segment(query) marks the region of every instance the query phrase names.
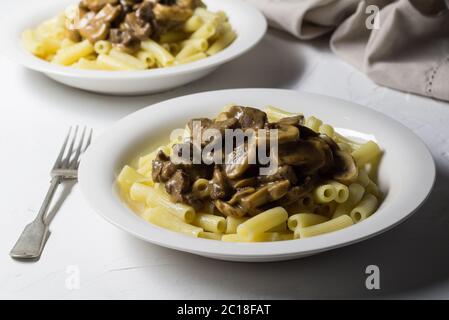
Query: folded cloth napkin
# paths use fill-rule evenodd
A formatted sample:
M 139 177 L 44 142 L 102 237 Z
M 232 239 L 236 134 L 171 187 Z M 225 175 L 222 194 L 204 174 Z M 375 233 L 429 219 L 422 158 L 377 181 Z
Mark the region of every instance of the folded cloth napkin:
M 449 10 L 444 0 L 246 0 L 259 8 L 266 16 L 273 27 L 286 31 L 303 40 L 312 39 L 333 31 L 330 42 L 332 50 L 340 57 L 360 70 L 378 84 L 404 91 L 449 101 Z

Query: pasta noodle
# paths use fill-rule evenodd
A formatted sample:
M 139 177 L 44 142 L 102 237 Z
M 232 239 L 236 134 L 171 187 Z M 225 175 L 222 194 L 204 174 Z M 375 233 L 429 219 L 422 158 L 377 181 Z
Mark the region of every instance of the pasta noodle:
M 317 224 L 307 227 L 302 228 L 300 227 L 295 229 L 294 234 L 294 238 L 305 238 L 315 236 L 340 230 L 349 226 L 353 224 L 353 220 L 347 215 L 343 215 L 339 217 L 319 224 Z
M 178 203 L 173 203 L 166 194 L 154 188 L 148 187 L 138 183 L 132 184 L 131 191 L 131 199 L 137 200 L 141 197 L 135 195 L 145 192 L 145 198 L 146 204 L 150 207 L 161 207 L 175 216 L 182 220 L 186 222 L 192 222 L 195 218 L 195 213 L 194 209 L 186 205 Z M 137 187 L 139 189 L 139 193 L 136 192 Z
M 81 58 L 79 61 L 72 65 L 73 67 L 81 69 L 90 70 L 98 70 L 100 67 L 97 62 L 98 61 L 93 61 L 85 58 Z
M 354 207 L 362 198 L 365 192 L 365 188 L 361 185 L 357 183 L 353 183 L 348 187 L 349 191 L 349 196 L 346 202 L 342 203 L 339 204 L 335 210 L 334 215 L 333 213 L 333 218 L 336 218 L 342 215 L 348 215 Z
M 97 54 L 107 54 L 111 51 L 112 47 L 112 44 L 108 41 L 103 40 L 96 42 L 94 45 L 94 49 Z
M 378 205 L 378 201 L 376 197 L 374 195 L 367 193 L 351 212 L 350 215 L 352 219 L 356 223 L 366 219 L 367 218 L 376 210 Z
M 319 129 L 322 124 L 322 121 L 319 119 L 313 116 L 307 118 L 305 125 L 312 130 L 316 131 L 314 132 L 319 132 Z
M 205 231 L 217 233 L 224 233 L 226 229 L 226 222 L 225 218 L 211 214 L 197 213 L 194 220 L 193 219 L 193 224 L 204 229 Z
M 174 64 L 176 65 L 180 65 L 189 63 L 203 59 L 207 57 L 207 56 L 204 52 L 201 52 L 194 54 L 183 59 L 176 60 Z
M 137 53 L 137 58 L 143 62 L 146 66 L 148 68 L 152 68 L 156 66 L 156 60 L 154 56 L 150 53 L 142 50 Z
M 206 40 L 210 38 L 215 34 L 216 30 L 216 25 L 215 21 L 209 21 L 211 22 L 207 22 L 200 27 L 199 29 L 194 32 L 191 36 L 192 39 L 204 39 Z
M 318 203 L 327 203 L 332 201 L 336 199 L 337 195 L 337 191 L 333 184 L 325 184 L 316 188 L 313 193 L 314 195 L 314 201 Z
M 273 106 L 268 106 L 265 110 L 266 113 L 270 122 L 274 122 L 278 121 L 283 118 L 288 117 L 294 116 L 297 115 L 301 115 L 298 113 L 294 113 L 288 112 L 284 110 L 277 108 Z
M 121 171 L 117 178 L 117 182 L 120 188 L 128 192 L 133 184 L 136 183 L 143 183 L 147 185 L 153 185 L 153 181 L 150 179 L 140 174 L 133 169 L 133 168 L 129 166 L 125 166 Z
M 53 63 L 63 65 L 65 66 L 70 65 L 76 62 L 80 59 L 89 55 L 94 52 L 94 48 L 90 42 L 85 40 L 81 42 L 68 47 L 60 49 L 56 54 L 52 60 Z
M 192 33 L 196 31 L 203 25 L 204 21 L 201 17 L 197 15 L 194 15 L 186 21 L 183 27 L 183 31 L 188 33 Z
M 237 228 L 237 234 L 250 240 L 256 237 L 256 235 L 261 234 L 280 224 L 288 219 L 288 215 L 284 208 L 280 207 L 277 207 L 272 209 L 265 211 L 253 217 L 241 224 Z
M 182 221 L 176 217 L 169 213 L 162 207 L 149 208 L 143 215 L 143 218 L 148 221 L 154 224 L 159 226 L 173 231 L 178 232 L 194 237 L 198 237 L 201 232 L 203 232 L 203 228 L 196 227 Z
M 379 147 L 375 142 L 371 141 L 369 141 L 353 152 L 352 155 L 354 158 L 359 167 L 363 166 L 367 163 L 373 160 L 379 155 L 380 151 Z
M 322 124 L 319 128 L 319 133 L 325 134 L 330 137 L 332 138 L 334 135 L 334 128 L 331 126 L 327 124 Z
M 282 223 L 268 230 L 267 232 L 283 232 L 288 230 L 287 225 L 287 223 L 285 222 Z
M 177 31 L 172 31 L 161 35 L 159 41 L 162 44 L 168 43 L 177 42 L 185 40 L 188 36 L 186 33 Z
M 195 181 L 192 187 L 192 192 L 200 198 L 204 198 L 208 197 L 210 193 L 209 186 L 209 181 L 206 179 L 199 179 Z
M 370 180 L 367 186 L 366 185 L 366 190 L 367 192 L 372 194 L 378 198 L 380 198 L 382 195 L 379 188 L 377 184 Z
M 117 70 L 115 71 L 124 70 L 122 71 L 131 70 L 136 70 L 132 66 L 127 64 L 122 61 L 119 60 L 114 58 L 109 55 L 100 54 L 97 58 L 97 62 L 100 67 L 106 70 Z
M 160 45 L 154 41 L 152 40 L 147 40 L 142 42 L 142 48 L 152 54 L 160 65 L 165 67 L 170 65 L 174 62 L 174 58 L 171 54 L 170 52 L 169 52 Z
M 229 29 L 217 39 L 210 47 L 207 51 L 208 56 L 216 54 L 221 51 L 228 46 L 236 39 L 237 35 L 232 29 Z
M 256 235 L 253 239 L 249 239 L 239 234 L 226 234 L 221 237 L 221 240 L 227 242 L 267 242 L 276 241 L 289 240 L 293 239 L 293 233 L 270 232 L 265 232 L 267 233 L 263 233 Z
M 332 216 L 337 206 L 337 202 L 333 201 L 326 203 L 317 205 L 314 209 L 313 211 L 314 213 L 328 217 Z
M 370 182 L 371 181 L 366 171 L 364 170 L 359 170 L 358 179 L 357 177 L 357 182 L 362 186 L 366 188 Z
M 346 202 L 349 196 L 349 191 L 347 186 L 343 184 L 336 181 L 327 182 L 334 187 L 336 192 L 335 200 L 337 203 L 341 203 Z
M 330 219 L 321 215 L 320 215 L 309 213 L 301 213 L 290 216 L 288 219 L 288 228 L 293 231 L 294 231 L 298 228 L 303 228 L 318 224 L 325 222 L 329 220 Z
M 206 239 L 215 240 L 221 240 L 222 236 L 221 234 L 210 232 L 201 232 L 203 231 L 199 232 L 198 237 Z
M 245 217 L 239 218 L 231 216 L 227 216 L 229 217 L 226 217 L 226 228 L 225 233 L 228 234 L 233 234 L 237 232 L 237 227 L 241 224 L 249 219 L 250 218 Z
M 130 68 L 138 70 L 143 70 L 147 68 L 147 67 L 146 63 L 131 55 L 120 51 L 116 49 L 112 49 L 111 51 L 110 49 L 109 55 L 110 57 L 116 59 L 122 63 Z
M 177 54 L 176 58 L 177 60 L 184 59 L 188 58 L 188 57 L 198 53 L 206 51 L 208 48 L 208 43 L 206 39 L 192 39 L 194 40 L 189 40 L 184 42 L 181 44 L 182 48 L 181 51 Z

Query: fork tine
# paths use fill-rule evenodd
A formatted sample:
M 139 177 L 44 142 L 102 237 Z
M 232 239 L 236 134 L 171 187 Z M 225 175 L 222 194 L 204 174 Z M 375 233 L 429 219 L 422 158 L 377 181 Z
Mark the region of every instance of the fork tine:
M 85 127 L 84 127 L 82 132 L 81 137 L 76 148 L 75 156 L 74 157 L 70 166 L 70 169 L 75 169 L 77 165 L 79 157 L 81 153 L 83 144 L 84 144 L 84 139 L 87 128 Z
M 93 129 L 90 129 L 90 131 L 86 145 L 84 149 L 85 152 L 89 146 L 91 142 L 93 133 Z
M 62 158 L 64 154 L 65 149 L 72 130 L 72 127 L 70 127 L 64 141 L 59 154 L 54 164 L 53 169 L 55 169 L 59 167 L 61 163 Z
M 93 129 L 90 129 L 89 131 L 89 135 L 88 135 L 86 143 L 84 149 L 83 148 L 82 152 L 85 152 L 89 146 L 91 142 L 93 133 Z M 73 168 L 77 170 L 79 166 L 80 162 L 79 159 L 75 164 L 75 168 Z
M 73 151 L 74 143 L 75 143 L 79 127 L 80 126 L 76 126 L 74 132 L 74 134 L 71 140 L 69 148 L 65 158 L 62 164 L 61 169 L 67 169 L 69 165 L 71 156 Z

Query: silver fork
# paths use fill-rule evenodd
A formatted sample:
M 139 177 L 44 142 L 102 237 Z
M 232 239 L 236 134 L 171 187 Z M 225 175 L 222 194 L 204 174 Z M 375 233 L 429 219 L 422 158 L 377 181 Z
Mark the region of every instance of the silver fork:
M 49 189 L 42 205 L 34 221 L 27 225 L 11 251 L 10 256 L 17 259 L 38 259 L 41 255 L 47 240 L 50 234 L 49 227 L 50 222 L 46 218 L 53 197 L 60 183 L 65 180 L 72 180 L 77 179 L 78 168 L 80 161 L 80 155 L 86 150 L 90 143 L 92 138 L 92 129 L 88 130 L 85 126 L 79 138 L 77 139 L 79 128 L 77 125 L 74 130 L 70 127 L 59 154 L 51 171 L 51 183 Z M 76 147 L 74 143 L 78 140 Z

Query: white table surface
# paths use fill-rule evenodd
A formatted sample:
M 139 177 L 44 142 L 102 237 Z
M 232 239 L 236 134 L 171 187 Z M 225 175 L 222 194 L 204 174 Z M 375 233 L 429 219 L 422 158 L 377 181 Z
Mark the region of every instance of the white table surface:
M 0 59 L 1 110 L 0 115 L 0 214 L 0 298 L 39 298 L 74 299 L 79 298 L 134 299 L 252 299 L 274 298 L 449 298 L 449 104 L 380 87 L 337 58 L 329 51 L 326 39 L 301 43 L 290 36 L 271 30 L 257 48 L 204 79 L 177 90 L 155 96 L 115 97 L 92 94 L 63 86 L 39 74 L 20 67 L 2 55 Z M 216 261 L 151 245 L 122 232 L 95 214 L 84 201 L 76 184 L 71 190 L 68 186 L 63 192 L 67 196 L 51 226 L 52 233 L 40 261 L 32 263 L 17 262 L 9 258 L 8 253 L 25 225 L 33 219 L 38 210 L 49 183 L 48 173 L 68 126 L 78 124 L 92 126 L 98 135 L 119 119 L 143 107 L 168 98 L 208 90 L 245 87 L 264 87 L 287 88 L 324 94 L 357 102 L 385 113 L 406 125 L 426 142 L 436 159 L 438 172 L 434 191 L 421 209 L 405 223 L 382 235 L 355 245 L 299 260 L 279 263 L 253 264 Z M 381 290 L 370 291 L 365 288 L 365 267 L 372 264 L 379 266 Z M 72 265 L 80 271 L 80 289 L 69 290 L 66 285 Z M 19 9 L 26 1 L 14 1 L 14 9 Z

